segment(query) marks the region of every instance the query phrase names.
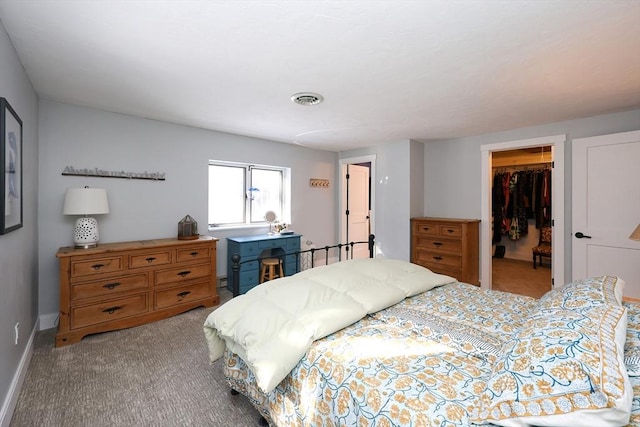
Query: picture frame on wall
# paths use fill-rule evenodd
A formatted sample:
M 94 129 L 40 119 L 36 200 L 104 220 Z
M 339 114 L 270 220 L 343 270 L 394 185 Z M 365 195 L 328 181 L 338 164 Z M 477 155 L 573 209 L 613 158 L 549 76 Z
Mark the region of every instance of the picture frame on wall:
M 0 96 L 0 235 L 5 234 L 23 227 L 23 199 L 22 176 L 22 121 L 6 99 Z

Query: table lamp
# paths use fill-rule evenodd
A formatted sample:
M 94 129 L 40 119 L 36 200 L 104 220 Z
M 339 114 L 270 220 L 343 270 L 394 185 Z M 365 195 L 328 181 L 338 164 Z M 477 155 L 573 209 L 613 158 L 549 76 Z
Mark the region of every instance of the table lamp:
M 84 249 L 96 247 L 99 239 L 98 224 L 96 219 L 88 215 L 109 214 L 109 209 L 106 189 L 92 188 L 86 186 L 83 188 L 77 188 L 67 189 L 65 197 L 63 212 L 64 215 L 83 215 L 83 217 L 77 219 L 75 224 L 74 239 L 75 247 Z
M 629 237 L 629 239 L 640 241 L 640 224 L 639 224 L 632 233 Z

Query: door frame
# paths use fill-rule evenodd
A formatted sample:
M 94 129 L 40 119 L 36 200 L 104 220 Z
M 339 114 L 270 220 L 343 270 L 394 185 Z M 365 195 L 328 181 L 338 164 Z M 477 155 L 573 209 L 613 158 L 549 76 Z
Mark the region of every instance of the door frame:
M 481 145 L 481 235 L 480 242 L 481 287 L 485 289 L 492 289 L 492 244 L 491 217 L 492 152 L 503 151 L 540 146 L 551 146 L 553 163 L 552 174 L 552 218 L 553 222 L 552 235 L 553 246 L 552 263 L 552 288 L 557 285 L 561 285 L 565 282 L 564 271 L 564 225 L 565 221 L 564 208 L 565 189 L 564 180 L 565 149 L 566 134 L 560 134 L 551 136 L 517 140 L 499 143 Z
M 375 197 L 376 179 L 376 155 L 369 155 L 363 156 L 339 159 L 339 165 L 338 172 L 339 176 L 338 193 L 338 230 L 339 242 L 348 243 L 343 241 L 345 235 L 344 213 L 346 209 L 343 202 L 343 193 L 344 181 L 346 181 L 345 175 L 343 172 L 348 164 L 370 163 L 370 187 L 370 203 L 371 207 L 370 214 L 370 226 L 371 234 L 375 234 Z

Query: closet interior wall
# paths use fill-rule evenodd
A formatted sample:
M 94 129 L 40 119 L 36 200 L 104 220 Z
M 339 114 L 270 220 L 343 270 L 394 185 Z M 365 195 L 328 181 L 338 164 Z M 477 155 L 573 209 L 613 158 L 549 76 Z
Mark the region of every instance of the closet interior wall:
M 551 150 L 544 151 L 546 147 L 540 147 L 535 149 L 521 150 L 512 150 L 499 153 L 494 153 L 492 160 L 492 185 L 497 174 L 503 175 L 508 172 L 511 176 L 514 172 L 527 171 L 536 172 L 551 168 Z M 538 244 L 540 230 L 536 226 L 536 217 L 527 219 L 526 234 L 519 233 L 518 238 L 514 240 L 509 234 L 500 233 L 500 241 L 496 243 L 496 232 L 493 233 L 493 253 L 495 254 L 496 246 L 501 245 L 505 247 L 504 258 L 527 261 L 532 263 L 532 248 Z M 492 220 L 494 232 L 497 224 Z M 506 221 L 510 225 L 510 219 Z M 550 262 L 546 258 L 545 262 Z

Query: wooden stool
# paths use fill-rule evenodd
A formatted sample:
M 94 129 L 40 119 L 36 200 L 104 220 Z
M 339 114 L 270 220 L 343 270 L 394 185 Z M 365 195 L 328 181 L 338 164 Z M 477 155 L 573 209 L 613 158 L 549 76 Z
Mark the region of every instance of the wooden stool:
M 283 263 L 281 259 L 275 258 L 266 258 L 261 261 L 262 264 L 259 283 L 261 284 L 266 281 L 274 279 L 279 277 L 283 277 Z

